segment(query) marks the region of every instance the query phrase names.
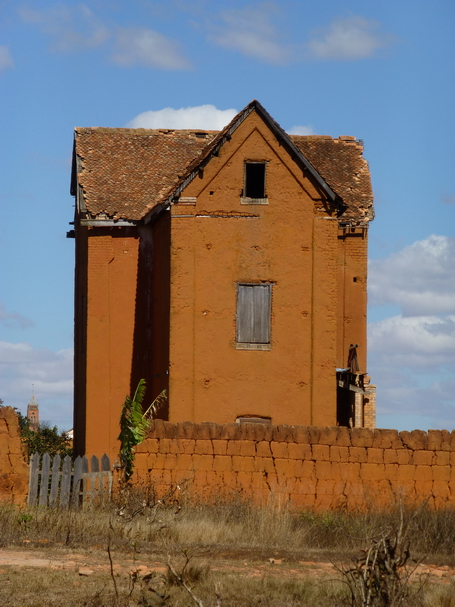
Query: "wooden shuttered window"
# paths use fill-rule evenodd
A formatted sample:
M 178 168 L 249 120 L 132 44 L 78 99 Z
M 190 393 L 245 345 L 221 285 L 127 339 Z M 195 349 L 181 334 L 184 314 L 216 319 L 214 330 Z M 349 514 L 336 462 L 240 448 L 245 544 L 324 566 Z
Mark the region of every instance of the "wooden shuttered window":
M 270 344 L 271 296 L 272 284 L 238 284 L 237 295 L 237 318 L 236 316 L 237 343 L 258 344 Z

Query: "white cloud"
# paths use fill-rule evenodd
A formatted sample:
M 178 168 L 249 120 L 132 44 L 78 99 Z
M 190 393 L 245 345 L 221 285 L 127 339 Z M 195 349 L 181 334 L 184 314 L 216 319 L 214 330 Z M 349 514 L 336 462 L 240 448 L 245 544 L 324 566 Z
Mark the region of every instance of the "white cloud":
M 369 352 L 369 371 L 378 387 L 378 412 L 380 426 L 382 414 L 387 420 L 386 425 L 393 424 L 394 416 L 399 416 L 401 425 L 406 424 L 407 429 L 418 426 L 424 429 L 428 427 L 450 429 L 455 428 L 455 303 L 455 238 L 432 235 L 404 248 L 386 259 L 371 261 L 369 273 L 369 300 L 372 305 L 398 304 L 403 314 L 369 324 L 368 348 Z
M 15 343 L 0 341 L 0 398 L 4 401 L 4 405 L 17 407 L 24 415 L 33 390 L 40 407 L 40 420 L 47 420 L 60 427 L 68 429 L 72 424 L 73 378 L 73 349 L 62 350 L 56 353 L 46 349 L 36 349 L 27 343 Z
M 26 328 L 34 325 L 32 320 L 16 312 L 8 312 L 5 308 L 3 302 L 0 302 L 0 323 L 7 327 L 19 325 L 22 328 Z
M 455 238 L 432 235 L 424 240 L 418 241 L 385 259 L 371 261 L 369 267 L 369 300 L 371 305 L 381 305 L 394 302 L 400 306 L 405 316 L 438 314 L 455 312 Z
M 400 427 L 408 430 L 418 427 L 422 429 L 435 428 L 444 428 L 450 430 L 455 429 L 455 315 L 439 316 L 406 317 L 400 316 L 385 319 L 369 326 L 369 371 L 372 376 L 373 383 L 377 385 L 377 409 L 379 426 Z
M 368 20 L 359 16 L 354 16 L 347 18 L 339 18 L 335 20 L 327 27 L 313 32 L 313 36 L 306 46 L 310 58 L 329 60 L 354 60 L 367 58 L 373 56 L 376 51 L 387 46 L 391 43 L 392 37 L 380 31 L 379 23 L 373 20 Z
M 24 21 L 39 26 L 42 31 L 54 38 L 53 50 L 60 51 L 77 51 L 100 46 L 111 36 L 109 31 L 87 6 L 80 4 L 73 7 L 60 4 L 49 9 L 39 10 L 24 8 L 19 9 L 19 13 Z
M 154 68 L 173 70 L 183 69 L 187 69 L 191 66 L 186 58 L 182 55 L 176 42 L 157 32 L 149 29 L 141 28 L 119 28 L 117 34 L 115 43 L 116 49 L 112 56 L 113 61 L 118 65 L 126 67 L 139 64 Z
M 242 9 L 235 9 L 224 11 L 221 15 L 221 25 L 212 27 L 212 31 L 209 35 L 209 40 L 222 47 L 237 51 L 247 56 L 256 58 L 271 64 L 286 64 L 292 57 L 292 52 L 290 47 L 280 43 L 277 29 L 273 23 L 273 19 L 277 10 L 271 2 L 266 2 L 253 6 L 249 6 Z
M 14 62 L 11 54 L 8 47 L 6 46 L 0 45 L 0 71 L 7 69 L 7 68 L 14 67 Z
M 445 316 L 418 316 L 410 317 L 396 316 L 370 324 L 368 342 L 371 351 L 384 357 L 392 367 L 424 367 L 428 368 L 443 365 L 455 365 L 455 314 Z
M 126 126 L 130 128 L 147 128 L 154 129 L 158 128 L 195 129 L 220 130 L 230 122 L 237 113 L 236 109 L 219 110 L 213 105 L 205 105 L 176 109 L 168 107 L 157 111 L 147 111 L 140 114 L 130 121 Z
M 289 134 L 305 136 L 314 134 L 313 128 L 310 126 L 296 125 L 285 131 Z
M 27 8 L 19 9 L 19 13 L 24 21 L 37 26 L 54 40 L 52 49 L 59 52 L 78 51 L 102 46 L 109 42 L 113 45 L 111 57 L 113 62 L 120 66 L 127 67 L 139 64 L 154 68 L 174 70 L 179 69 L 187 69 L 191 66 L 188 61 L 181 53 L 177 42 L 153 30 L 137 27 L 127 28 L 123 27 L 109 28 L 85 5 L 68 6 L 60 4 L 48 9 L 38 10 Z

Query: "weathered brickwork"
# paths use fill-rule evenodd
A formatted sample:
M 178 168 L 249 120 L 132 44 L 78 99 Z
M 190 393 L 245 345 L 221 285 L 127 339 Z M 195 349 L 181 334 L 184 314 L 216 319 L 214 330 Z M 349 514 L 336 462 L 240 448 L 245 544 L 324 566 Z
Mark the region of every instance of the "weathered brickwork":
M 213 424 L 173 423 L 155 420 L 146 439 L 136 450 L 136 481 L 152 483 L 160 496 L 166 494 L 172 486 L 180 486 L 189 498 L 195 501 L 246 498 L 258 504 L 289 505 L 292 509 L 312 508 L 319 510 L 347 507 L 353 509 L 369 506 L 385 507 L 400 498 L 413 503 L 428 499 L 430 506 L 438 508 L 455 505 L 455 432 L 437 430 L 405 432 L 378 429 L 289 426 L 276 426 L 261 424 Z
M 287 135 L 259 103 L 252 100 L 221 132 L 190 130 L 76 128 L 71 191 L 75 198 L 75 405 L 74 410 L 75 454 L 118 455 L 118 422 L 125 397 L 133 394 L 140 379 L 146 379 L 145 403 L 153 402 L 165 389 L 168 403 L 157 411 L 158 417 L 176 424 L 185 421 L 227 424 L 246 419 L 266 419 L 275 424 L 362 426 L 364 416 L 373 427 L 375 414 L 363 411 L 363 378 L 367 371 L 367 264 L 368 226 L 374 215 L 370 174 L 361 142 L 352 137 Z M 226 457 L 255 457 L 236 453 Z M 261 176 L 252 178 L 254 165 Z M 229 470 L 237 477 L 243 471 Z
M 367 376 L 365 379 L 365 390 L 366 394 L 363 401 L 363 425 L 367 428 L 374 429 L 376 426 L 376 386 L 369 383 L 371 379 Z
M 26 457 L 20 437 L 18 420 L 14 410 L 10 407 L 0 407 L 0 502 L 5 502 L 17 504 L 25 504 L 28 491 L 29 469 L 26 461 Z

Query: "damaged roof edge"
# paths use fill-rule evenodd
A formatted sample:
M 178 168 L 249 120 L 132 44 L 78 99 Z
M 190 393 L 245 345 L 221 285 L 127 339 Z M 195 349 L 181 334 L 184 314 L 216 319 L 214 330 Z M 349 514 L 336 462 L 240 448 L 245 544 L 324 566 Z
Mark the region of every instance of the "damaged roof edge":
M 261 117 L 269 126 L 274 133 L 279 143 L 284 144 L 291 156 L 295 155 L 296 157 L 305 168 L 313 177 L 330 200 L 334 202 L 338 201 L 341 202 L 338 196 L 330 187 L 320 174 L 306 158 L 293 142 L 289 136 L 260 103 L 259 101 L 255 100 L 256 108 Z
M 188 171 L 182 178 L 176 187 L 173 188 L 161 205 L 161 210 L 169 207 L 172 202 L 183 190 L 199 173 L 219 150 L 235 131 L 249 115 L 252 111 L 256 110 L 258 114 L 271 130 L 279 142 L 287 148 L 288 153 L 298 161 L 304 169 L 310 173 L 327 196 L 331 201 L 336 203 L 341 207 L 345 206 L 341 199 L 330 187 L 320 174 L 306 158 L 282 128 L 270 115 L 261 104 L 257 100 L 253 100 L 240 112 L 233 119 L 208 146 L 202 157 L 197 159 L 193 164 L 188 167 Z M 152 216 L 156 214 L 155 208 L 146 211 L 143 217 L 145 223 L 149 222 Z

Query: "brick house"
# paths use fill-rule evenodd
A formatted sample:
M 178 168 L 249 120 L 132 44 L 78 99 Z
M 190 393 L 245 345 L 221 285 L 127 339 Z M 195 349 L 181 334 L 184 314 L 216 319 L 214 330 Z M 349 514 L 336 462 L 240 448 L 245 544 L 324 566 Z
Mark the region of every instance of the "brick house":
M 374 426 L 374 388 L 369 386 L 366 371 L 367 239 L 369 222 L 373 217 L 373 201 L 368 164 L 362 157 L 363 145 L 353 137 L 288 136 L 257 101 L 250 102 L 222 131 L 76 128 L 71 191 L 77 200 L 73 233 L 76 245 L 75 297 L 75 450 L 80 453 L 116 455 L 119 414 L 125 395 L 133 392 L 140 378 L 147 379 L 147 404 L 165 389 L 169 399 L 158 415 L 173 422 L 184 421 L 225 423 L 249 420 L 276 424 Z

